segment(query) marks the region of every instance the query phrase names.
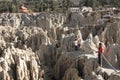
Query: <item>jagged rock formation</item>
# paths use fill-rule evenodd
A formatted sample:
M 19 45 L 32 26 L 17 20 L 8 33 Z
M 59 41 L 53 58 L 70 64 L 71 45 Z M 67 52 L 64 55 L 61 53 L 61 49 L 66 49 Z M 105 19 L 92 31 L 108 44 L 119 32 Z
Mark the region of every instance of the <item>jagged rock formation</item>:
M 101 14 L 97 13 L 93 14 L 89 13 L 81 14 L 83 13 L 69 13 L 65 14 L 61 13 L 40 13 L 26 14 L 20 13 L 16 14 L 2 13 L 0 16 L 0 70 L 1 74 L 0 75 L 0 80 L 115 80 L 119 79 L 120 75 L 112 69 L 110 69 L 111 67 L 104 62 L 103 65 L 104 68 L 100 68 L 97 62 L 97 53 L 94 53 L 97 51 L 98 43 L 101 42 L 105 45 L 106 49 L 104 54 L 106 57 L 116 69 L 120 69 L 120 63 L 119 65 L 120 57 L 119 50 L 120 46 L 119 35 L 119 20 L 112 23 L 112 22 L 97 23 L 97 20 L 100 18 Z M 74 43 L 73 43 L 76 37 L 80 40 L 80 50 L 75 52 L 74 47 Z
M 38 56 L 34 57 L 36 55 L 32 52 L 33 51 L 29 49 L 23 50 L 16 48 L 14 48 L 14 46 L 10 44 L 10 46 L 6 46 L 9 48 L 4 48 L 4 50 L 0 58 L 1 60 L 0 65 L 1 63 L 1 80 L 30 80 L 30 79 L 34 80 L 42 78 L 43 77 L 39 75 L 42 73 L 42 68 L 38 65 L 37 61 L 38 61 L 40 60 L 36 57 Z
M 120 59 L 119 55 L 120 56 L 119 52 L 120 48 L 119 50 L 120 46 L 117 44 L 112 44 L 114 45 L 110 45 L 106 50 L 105 55 L 107 59 L 108 57 L 108 59 L 111 63 L 113 65 L 117 68 L 119 68 L 120 64 L 119 61 L 120 61 L 119 57 Z

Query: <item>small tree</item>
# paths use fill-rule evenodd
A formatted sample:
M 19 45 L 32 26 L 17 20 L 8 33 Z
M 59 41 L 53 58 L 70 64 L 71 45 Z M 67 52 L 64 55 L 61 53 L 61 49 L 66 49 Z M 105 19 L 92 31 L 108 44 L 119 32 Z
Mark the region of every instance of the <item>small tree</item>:
M 50 3 L 50 8 L 52 11 L 56 11 L 57 10 L 59 6 L 58 7 L 58 2 L 53 0 L 51 1 L 50 1 L 49 5 Z
M 1 5 L 0 8 L 0 12 L 10 12 L 10 7 L 11 3 L 8 1 L 2 1 L 0 4 Z
M 66 10 L 70 7 L 74 6 L 74 3 L 69 0 L 63 0 L 62 5 L 63 6 L 62 9 L 65 10 Z

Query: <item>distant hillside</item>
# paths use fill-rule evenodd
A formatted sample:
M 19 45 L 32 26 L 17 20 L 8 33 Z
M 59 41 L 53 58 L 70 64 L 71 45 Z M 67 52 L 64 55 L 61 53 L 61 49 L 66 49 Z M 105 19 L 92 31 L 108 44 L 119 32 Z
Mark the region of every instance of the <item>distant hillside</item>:
M 75 5 L 79 5 L 79 1 L 81 0 L 71 0 Z
M 0 0 L 1 1 L 14 1 L 12 0 Z
M 20 12 L 19 9 L 20 6 L 23 5 L 28 8 L 31 12 L 44 12 L 42 11 L 46 12 L 53 11 L 59 12 L 63 12 L 67 10 L 69 9 L 67 8 L 74 7 L 86 6 L 93 7 L 95 9 L 97 7 L 101 7 L 101 6 L 103 7 L 107 5 L 108 6 L 120 7 L 120 0 L 0 0 L 0 10 L 1 14 L 3 12 Z

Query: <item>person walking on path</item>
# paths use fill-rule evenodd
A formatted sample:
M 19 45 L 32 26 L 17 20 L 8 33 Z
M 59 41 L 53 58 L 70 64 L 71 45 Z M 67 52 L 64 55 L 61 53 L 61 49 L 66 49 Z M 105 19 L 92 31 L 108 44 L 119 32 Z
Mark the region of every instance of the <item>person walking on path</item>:
M 98 54 L 98 62 L 101 67 L 102 65 L 102 54 L 104 51 L 104 49 L 102 43 L 99 43 L 98 52 L 97 50 Z

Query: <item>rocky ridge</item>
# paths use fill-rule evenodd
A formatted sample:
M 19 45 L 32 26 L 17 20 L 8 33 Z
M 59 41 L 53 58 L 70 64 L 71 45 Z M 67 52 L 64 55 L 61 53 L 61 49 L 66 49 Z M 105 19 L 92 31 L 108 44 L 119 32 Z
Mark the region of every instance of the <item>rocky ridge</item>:
M 2 13 L 0 16 L 0 57 L 0 73 L 1 71 L 0 79 L 3 80 L 119 80 L 120 76 L 120 74 L 114 71 L 110 66 L 106 65 L 106 63 L 102 63 L 104 68 L 99 67 L 98 63 L 97 62 L 97 53 L 94 52 L 97 50 L 98 45 L 99 41 L 105 44 L 106 49 L 104 54 L 114 67 L 119 70 L 120 68 L 120 62 L 119 64 L 120 58 L 119 50 L 120 46 L 119 35 L 120 34 L 119 27 L 119 19 L 118 21 L 99 23 L 98 20 L 99 20 L 101 15 L 97 13 L 93 15 L 89 14 L 86 17 L 85 14 L 77 13 L 69 13 L 65 14 L 61 13 L 34 13 L 30 14 L 16 13 L 9 14 L 11 13 Z M 81 47 L 79 51 L 74 51 L 73 42 L 76 36 L 80 39 Z M 115 16 L 118 15 L 117 13 Z M 110 74 L 108 73 L 111 72 Z

